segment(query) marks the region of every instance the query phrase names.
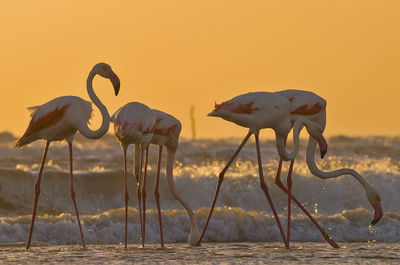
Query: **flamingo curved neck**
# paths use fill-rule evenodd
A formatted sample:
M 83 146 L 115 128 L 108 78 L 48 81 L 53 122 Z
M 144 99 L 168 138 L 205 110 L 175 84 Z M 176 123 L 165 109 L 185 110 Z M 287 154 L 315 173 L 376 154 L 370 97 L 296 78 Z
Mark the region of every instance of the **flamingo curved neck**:
M 87 79 L 87 92 L 89 96 L 92 101 L 99 109 L 101 113 L 102 117 L 102 123 L 99 129 L 94 131 L 89 128 L 87 123 L 82 126 L 79 130 L 84 136 L 90 139 L 97 139 L 103 136 L 103 135 L 109 131 L 110 116 L 107 109 L 102 103 L 97 96 L 94 91 L 92 85 L 93 80 L 96 74 L 96 73 L 93 69 L 89 74 L 88 78 Z
M 192 209 L 189 204 L 185 201 L 183 199 L 177 192 L 174 184 L 173 175 L 173 163 L 174 159 L 175 151 L 170 149 L 171 148 L 167 148 L 166 174 L 167 182 L 169 188 L 171 192 L 176 199 L 186 210 L 188 214 L 190 219 L 191 229 L 190 235 L 188 240 L 190 245 L 195 245 L 197 242 L 200 235 L 198 231 L 198 229 L 197 222 Z
M 320 170 L 316 165 L 315 160 L 315 156 L 314 156 L 316 148 L 317 142 L 316 140 L 311 137 L 309 137 L 306 156 L 306 162 L 308 167 L 312 174 L 313 174 L 323 179 L 334 178 L 344 175 L 350 175 L 357 179 L 363 187 L 366 193 L 367 193 L 368 190 L 370 186 L 364 178 L 356 171 L 352 169 L 347 168 L 343 168 L 329 172 Z
M 278 151 L 279 154 L 282 159 L 286 161 L 291 160 L 295 158 L 298 152 L 299 148 L 299 136 L 300 132 L 304 125 L 307 126 L 307 125 L 310 121 L 306 120 L 302 118 L 299 118 L 295 123 L 293 127 L 293 139 L 294 145 L 293 149 L 289 154 L 287 151 L 285 146 L 287 135 L 281 135 L 277 133 L 276 134 L 276 144 Z

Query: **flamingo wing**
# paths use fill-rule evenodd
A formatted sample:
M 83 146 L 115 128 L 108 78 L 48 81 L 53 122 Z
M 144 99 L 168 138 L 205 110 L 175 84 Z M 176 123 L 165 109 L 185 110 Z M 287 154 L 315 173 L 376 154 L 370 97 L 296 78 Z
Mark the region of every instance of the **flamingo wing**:
M 162 124 L 160 123 L 162 119 L 157 119 L 156 122 L 154 129 L 154 134 L 158 134 L 166 136 L 171 136 L 172 134 L 176 129 L 178 125 L 177 123 L 171 124 Z
M 63 105 L 58 105 L 54 108 L 46 110 L 42 110 L 43 106 L 36 106 L 28 108 L 31 112 L 31 116 L 32 118 L 26 131 L 22 137 L 16 142 L 16 147 L 21 147 L 25 144 L 24 139 L 43 129 L 50 127 L 58 122 L 63 116 L 65 112 L 68 108 L 70 104 L 65 104 Z
M 173 116 L 169 114 L 159 110 L 153 109 L 153 113 L 155 114 L 156 120 L 154 127 L 154 134 L 156 134 L 171 137 L 175 134 L 179 135 L 181 128 L 180 122 Z
M 274 92 L 284 97 L 290 101 L 291 107 L 291 114 L 304 115 L 313 115 L 318 113 L 325 109 L 327 104 L 326 100 L 311 91 L 292 89 L 288 89 L 290 90 L 286 90 Z
M 258 108 L 253 107 L 254 102 L 244 103 L 243 103 L 232 101 L 231 102 L 227 101 L 228 102 L 223 102 L 220 104 L 215 103 L 214 111 L 217 112 L 222 109 L 228 110 L 229 111 L 233 113 L 250 114 L 254 111 L 258 109 Z
M 311 115 L 316 114 L 323 110 L 325 107 L 321 104 L 318 102 L 319 103 L 311 104 L 305 104 L 298 107 L 295 110 L 291 111 L 291 114 L 307 115 Z

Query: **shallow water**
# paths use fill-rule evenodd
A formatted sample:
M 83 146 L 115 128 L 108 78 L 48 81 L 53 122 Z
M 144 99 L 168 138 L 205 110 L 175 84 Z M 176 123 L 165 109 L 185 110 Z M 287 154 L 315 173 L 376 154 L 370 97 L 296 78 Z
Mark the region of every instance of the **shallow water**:
M 149 244 L 144 248 L 140 248 L 136 245 L 129 245 L 126 251 L 122 245 L 89 245 L 85 250 L 77 245 L 37 245 L 33 244 L 31 250 L 26 251 L 23 245 L 14 244 L 0 246 L 0 263 L 16 263 L 21 264 L 30 263 L 53 264 L 127 264 L 131 263 L 138 264 L 243 264 L 247 263 L 256 264 L 371 264 L 395 264 L 400 262 L 400 243 L 340 243 L 342 249 L 333 249 L 325 243 L 305 242 L 294 242 L 289 250 L 285 249 L 282 242 L 258 243 L 241 242 L 239 243 L 206 243 L 199 247 L 190 247 L 186 244 L 168 244 L 164 249 L 155 244 Z

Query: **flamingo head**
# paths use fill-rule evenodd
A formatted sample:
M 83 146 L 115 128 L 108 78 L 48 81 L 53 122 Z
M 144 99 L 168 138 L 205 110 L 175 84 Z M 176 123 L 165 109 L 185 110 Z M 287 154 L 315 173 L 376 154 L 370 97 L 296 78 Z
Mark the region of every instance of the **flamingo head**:
M 381 199 L 380 195 L 373 187 L 369 186 L 368 186 L 366 190 L 365 189 L 367 199 L 370 204 L 374 209 L 374 215 L 372 220 L 370 224 L 370 226 L 374 226 L 383 216 L 384 215 L 383 208 L 381 203 Z
M 327 151 L 328 145 L 326 140 L 323 136 L 322 134 L 321 134 L 318 142 L 321 155 L 321 159 L 324 158 L 325 155 Z
M 117 96 L 119 92 L 120 88 L 120 81 L 118 76 L 112 71 L 111 66 L 105 63 L 97 63 L 93 68 L 94 71 L 102 77 L 110 79 L 111 82 L 114 88 L 115 94 Z
M 318 142 L 321 155 L 321 157 L 322 159 L 325 155 L 327 151 L 328 145 L 323 135 L 323 131 L 322 127 L 318 124 L 314 122 L 307 122 L 306 128 L 310 136 L 316 140 Z
M 191 228 L 191 232 L 188 239 L 188 244 L 191 246 L 197 246 L 198 241 L 200 237 L 200 234 L 198 230 L 197 231 L 197 226 L 193 228 Z

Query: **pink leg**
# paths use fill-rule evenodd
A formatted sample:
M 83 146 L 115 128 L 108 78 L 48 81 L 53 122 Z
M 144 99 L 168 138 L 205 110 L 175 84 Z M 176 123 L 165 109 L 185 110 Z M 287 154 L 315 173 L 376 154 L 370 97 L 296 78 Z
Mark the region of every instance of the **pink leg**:
M 81 224 L 80 220 L 77 206 L 76 202 L 74 189 L 73 184 L 73 175 L 72 150 L 72 143 L 67 143 L 69 144 L 70 162 L 70 195 L 72 199 L 74 206 L 77 218 L 77 220 L 80 232 L 82 244 L 83 248 L 85 248 L 85 243 L 83 233 L 81 228 Z
M 269 202 L 271 208 L 275 217 L 277 223 L 282 237 L 285 245 L 287 248 L 289 247 L 286 240 L 279 218 L 273 203 L 268 191 L 268 188 L 265 182 L 263 175 L 261 157 L 259 144 L 259 140 L 258 133 L 254 133 L 255 137 L 257 153 L 258 163 L 259 170 L 260 182 L 261 187 L 265 194 Z
M 231 164 L 235 159 L 243 147 L 250 137 L 252 133 L 253 132 L 249 132 L 233 155 L 219 175 L 218 183 L 217 186 L 213 201 L 211 206 L 209 214 L 204 227 L 201 235 L 197 244 L 199 246 L 201 243 L 203 237 L 207 228 L 209 222 L 217 199 L 221 184 L 222 184 L 224 177 L 225 174 Z
M 126 148 L 124 148 L 124 186 L 124 190 L 125 208 L 125 249 L 127 249 L 127 235 L 128 217 L 128 207 L 129 195 L 127 187 L 127 165 Z
M 159 220 L 160 230 L 160 237 L 161 247 L 164 247 L 163 233 L 162 222 L 161 211 L 160 206 L 160 202 L 159 197 L 160 199 L 159 190 L 159 181 L 160 169 L 162 157 L 162 148 L 163 148 L 160 144 L 159 149 L 159 153 L 157 169 L 155 186 L 154 190 L 157 206 Z
M 140 161 L 140 153 L 141 148 L 139 144 L 135 144 L 134 149 L 134 154 L 133 152 L 134 157 L 133 166 L 134 171 L 134 175 L 136 178 L 137 181 L 139 177 Z
M 288 246 L 289 248 L 290 240 L 290 231 L 291 213 L 291 206 L 292 202 L 291 199 L 292 181 L 292 172 L 294 163 L 294 159 L 291 161 L 288 173 L 287 180 L 288 198 L 288 207 L 287 232 L 287 240 Z
M 146 190 L 146 180 L 147 172 L 148 154 L 148 147 L 146 150 L 145 166 L 144 169 L 144 173 L 142 189 L 142 194 L 143 212 L 143 236 L 142 245 L 144 248 L 145 240 L 145 236 L 146 218 L 146 199 L 147 195 Z
M 291 161 L 287 177 L 288 199 L 288 206 L 287 233 L 287 242 L 288 248 L 290 245 L 290 229 L 291 211 L 291 199 L 292 181 L 292 173 L 294 161 L 294 159 Z M 282 161 L 282 159 L 280 159 L 279 168 L 279 172 L 281 171 Z M 286 136 L 284 143 L 286 147 L 287 138 Z
M 141 228 L 141 234 L 142 246 L 144 246 L 143 237 L 143 224 L 141 200 L 141 183 L 143 160 L 143 148 L 141 147 L 140 165 L 139 178 L 138 176 L 137 187 L 137 195 L 139 207 L 140 220 Z
M 307 210 L 291 193 L 290 197 L 298 206 L 309 218 L 311 220 L 321 233 L 325 239 L 332 247 L 336 248 L 340 248 L 332 239 L 322 228 Z M 282 190 L 286 193 L 288 194 L 288 191 L 281 181 L 280 178 L 282 163 L 282 159 L 280 159 L 276 176 L 275 181 L 276 185 Z
M 38 200 L 40 192 L 40 188 L 41 178 L 47 154 L 48 148 L 50 143 L 49 140 L 46 144 L 44 152 L 42 158 L 41 165 L 39 170 L 38 175 L 34 188 L 35 194 L 34 199 L 34 203 L 33 207 L 32 216 L 29 233 L 26 245 L 26 249 L 30 248 L 31 239 L 34 226 L 35 219 L 37 208 Z

